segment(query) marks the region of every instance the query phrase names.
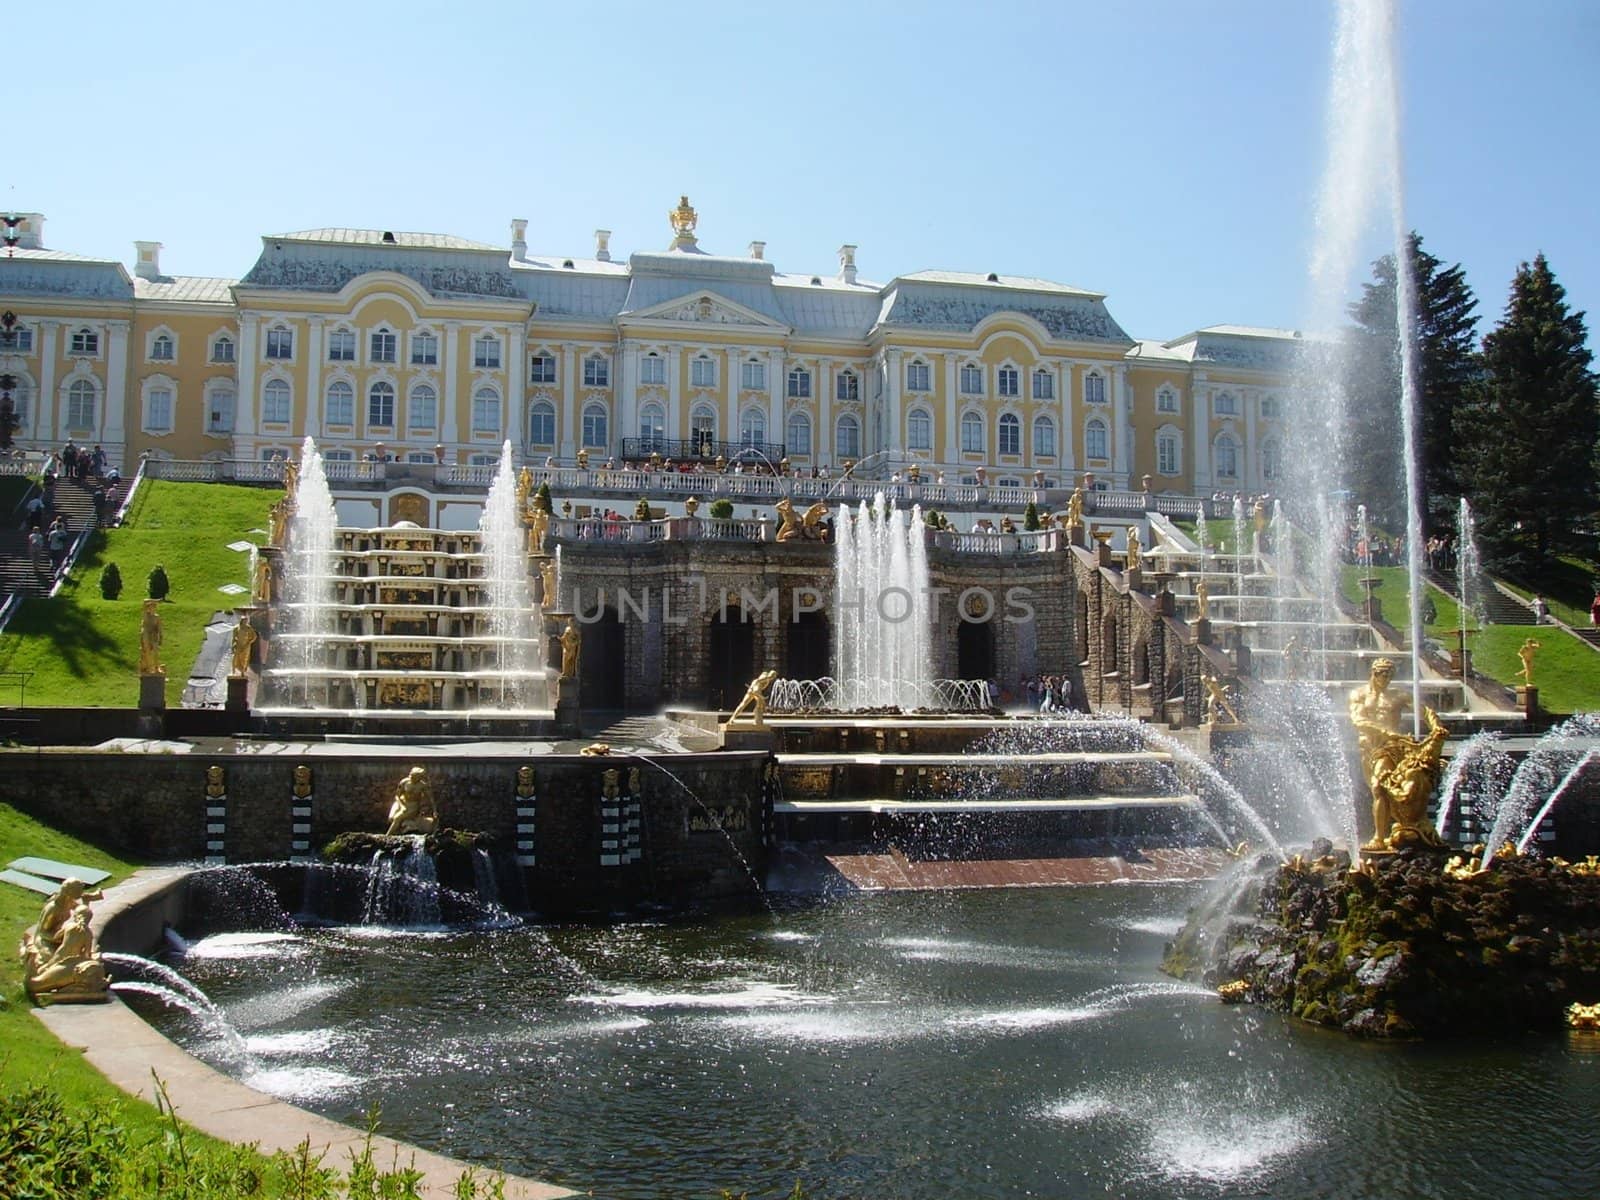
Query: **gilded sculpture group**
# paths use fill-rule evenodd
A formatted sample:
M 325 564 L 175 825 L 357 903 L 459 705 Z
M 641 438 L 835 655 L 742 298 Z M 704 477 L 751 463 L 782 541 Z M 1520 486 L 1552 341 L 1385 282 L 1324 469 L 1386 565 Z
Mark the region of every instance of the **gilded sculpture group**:
M 1440 777 L 1443 745 L 1448 732 L 1430 707 L 1422 710 L 1429 731 L 1419 739 L 1400 733 L 1400 723 L 1408 702 L 1402 694 L 1388 690 L 1394 674 L 1394 662 L 1381 657 L 1372 664 L 1369 681 L 1349 694 L 1349 714 L 1358 738 L 1364 777 L 1371 795 L 1374 835 L 1363 849 L 1369 852 L 1392 851 L 1420 845 L 1441 846 L 1440 838 L 1426 820 L 1427 806 Z
M 28 994 L 40 1003 L 67 1002 L 96 1002 L 108 999 L 109 980 L 97 950 L 91 924 L 90 901 L 102 899 L 102 892 L 89 890 L 85 882 L 69 877 L 45 903 L 37 923 L 24 933 L 19 950 L 23 965 L 24 983 Z

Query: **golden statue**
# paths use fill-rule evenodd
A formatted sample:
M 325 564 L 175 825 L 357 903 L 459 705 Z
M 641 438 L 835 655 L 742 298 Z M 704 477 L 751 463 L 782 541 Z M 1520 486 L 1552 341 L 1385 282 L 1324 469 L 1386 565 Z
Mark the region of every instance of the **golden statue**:
M 1565 1011 L 1567 1026 L 1573 1029 L 1588 1031 L 1600 1031 L 1600 1003 L 1586 1004 L 1574 1002 Z
M 1285 643 L 1282 649 L 1282 653 L 1284 672 L 1283 677 L 1285 681 L 1294 681 L 1298 679 L 1300 666 L 1299 656 L 1303 650 L 1298 634 L 1293 634 Z
M 389 812 L 389 825 L 386 831 L 387 836 L 410 834 L 430 834 L 436 829 L 438 819 L 431 788 L 423 766 L 412 767 L 397 787 Z
M 619 799 L 621 772 L 619 768 L 605 770 L 602 774 L 602 798 L 610 800 Z
M 533 493 L 533 481 L 530 469 L 524 465 L 518 473 L 515 491 L 515 508 L 520 512 L 526 513 L 529 507 L 529 501 Z
M 96 949 L 90 922 L 90 901 L 102 899 L 103 893 L 89 890 L 83 881 L 69 877 L 45 903 L 38 922 L 24 933 L 20 947 L 26 991 L 37 1000 L 84 1002 L 108 1000 L 108 979 Z
M 775 507 L 781 519 L 781 525 L 776 537 L 777 542 L 806 541 L 822 541 L 825 533 L 821 522 L 827 513 L 827 505 L 821 502 L 814 503 L 802 514 L 797 514 L 790 498 L 784 497 L 777 502 Z
M 287 460 L 284 466 L 283 480 L 286 496 L 292 498 L 296 495 L 298 482 L 298 470 L 294 460 Z
M 690 205 L 686 195 L 681 195 L 679 205 L 669 212 L 669 222 L 677 239 L 692 240 L 697 224 L 697 213 Z
M 245 617 L 240 616 L 231 636 L 232 662 L 232 675 L 242 677 L 248 672 L 253 649 L 258 639 L 257 632 Z
M 641 787 L 641 771 L 636 767 L 629 770 L 628 783 L 628 795 L 636 799 L 640 798 L 642 794 Z
M 1130 525 L 1127 532 L 1127 545 L 1125 563 L 1125 570 L 1130 571 L 1139 570 L 1142 562 L 1142 545 L 1136 527 Z
M 542 508 L 535 507 L 528 518 L 529 529 L 528 546 L 529 553 L 541 555 L 544 551 L 544 545 L 548 532 L 550 514 Z
M 272 569 L 270 560 L 264 556 L 257 555 L 256 569 L 254 585 L 255 589 L 255 598 L 265 603 L 271 603 Z
M 1202 578 L 1197 583 L 1195 589 L 1195 595 L 1197 603 L 1197 620 L 1208 620 L 1209 588 L 1206 579 Z
M 576 463 L 579 468 L 587 471 L 589 467 L 589 451 L 585 448 L 580 448 L 576 455 Z
M 1403 694 L 1388 690 L 1394 671 L 1394 664 L 1389 658 L 1379 658 L 1372 663 L 1368 683 L 1351 691 L 1348 701 L 1348 713 L 1357 734 L 1364 776 L 1373 799 L 1375 813 L 1379 802 L 1379 781 L 1397 762 L 1404 748 L 1398 741 L 1401 719 L 1409 701 Z M 1375 838 L 1386 837 L 1389 825 L 1377 825 Z
M 1218 996 L 1224 1003 L 1231 1004 L 1241 1003 L 1248 999 L 1250 988 L 1249 980 L 1237 979 L 1220 985 L 1218 989 Z
M 160 662 L 160 649 L 163 639 L 162 623 L 158 607 L 159 601 L 147 598 L 143 603 L 140 633 L 139 672 L 143 676 L 164 675 L 164 668 Z
M 529 766 L 523 766 L 518 768 L 516 780 L 516 795 L 520 798 L 532 798 L 535 794 L 535 778 L 533 768 Z
M 1523 642 L 1517 653 L 1523 665 L 1520 674 L 1524 681 L 1524 687 L 1533 688 L 1533 663 L 1535 651 L 1541 648 L 1541 643 L 1530 637 Z
M 750 723 L 756 725 L 763 725 L 767 707 L 767 694 L 779 673 L 774 669 L 769 669 L 762 672 L 748 685 L 744 696 L 730 715 L 727 723 L 731 725 L 738 721 L 748 708 L 752 712 Z
M 597 742 L 582 748 L 578 753 L 583 757 L 600 757 L 609 756 L 611 747 L 609 743 Z
M 1206 674 L 1202 680 L 1207 693 L 1206 704 L 1207 721 L 1214 725 L 1223 724 L 1242 725 L 1239 714 L 1230 701 L 1225 687 L 1214 674 Z
M 1425 707 L 1423 711 L 1430 732 L 1421 739 L 1414 739 L 1398 733 L 1392 735 L 1382 757 L 1390 764 L 1377 773 L 1372 779 L 1374 838 L 1362 848 L 1367 851 L 1394 850 L 1419 844 L 1438 846 L 1443 844 L 1426 818 L 1427 805 L 1440 779 L 1443 743 L 1449 733 L 1432 709 Z
M 269 511 L 269 531 L 268 544 L 282 548 L 286 539 L 287 525 L 292 509 L 292 503 L 286 496 L 272 505 Z
M 206 768 L 205 795 L 210 798 L 220 798 L 226 795 L 225 769 L 220 765 L 213 765 Z
M 1083 523 L 1084 498 L 1082 487 L 1075 487 L 1069 499 L 1067 510 L 1063 522 L 1063 527 L 1070 533 L 1082 527 Z
M 1268 521 L 1264 500 L 1257 498 L 1252 510 L 1254 532 L 1259 535 L 1265 531 Z
M 558 591 L 556 561 L 552 558 L 547 558 L 540 561 L 539 568 L 542 584 L 541 608 L 547 610 L 557 607 L 558 599 Z
M 575 679 L 579 668 L 582 637 L 575 619 L 570 617 L 560 635 L 561 653 L 562 651 L 560 679 Z
M 312 772 L 309 766 L 302 764 L 296 766 L 293 770 L 292 794 L 298 798 L 304 798 L 312 795 Z

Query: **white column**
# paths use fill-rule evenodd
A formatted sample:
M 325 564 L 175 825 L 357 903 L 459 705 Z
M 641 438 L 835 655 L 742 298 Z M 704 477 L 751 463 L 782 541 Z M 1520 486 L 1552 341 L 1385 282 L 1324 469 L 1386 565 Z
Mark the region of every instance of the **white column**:
M 321 375 L 325 356 L 323 338 L 326 318 L 318 316 L 308 318 L 308 329 L 305 348 L 306 362 L 302 436 L 317 437 L 320 431 L 321 411 Z M 397 403 L 405 403 L 404 397 L 397 397 Z
M 1112 465 L 1113 475 L 1121 478 L 1123 487 L 1131 487 L 1131 411 L 1130 399 L 1127 393 L 1127 368 L 1123 365 L 1117 365 L 1110 370 L 1113 412 L 1112 419 L 1114 441 Z
M 618 350 L 616 403 L 614 407 L 614 427 L 612 435 L 613 452 L 620 457 L 622 437 L 637 436 L 638 426 L 638 406 L 637 387 L 638 365 L 638 343 L 631 339 L 621 339 L 618 344 Z
M 440 442 L 448 448 L 454 447 L 460 439 L 460 425 L 458 409 L 458 389 L 460 321 L 445 321 L 443 325 L 441 355 L 442 390 L 439 434 Z
M 1259 460 L 1256 441 L 1256 410 L 1259 403 L 1258 393 L 1242 393 L 1240 402 L 1244 405 L 1245 428 L 1244 446 L 1240 449 L 1244 460 L 1241 465 L 1240 476 L 1250 490 L 1258 489 L 1262 482 L 1259 477 Z
M 1071 486 L 1073 476 L 1077 470 L 1075 448 L 1075 431 L 1071 393 L 1072 389 L 1072 365 L 1069 360 L 1059 359 L 1055 362 L 1059 379 L 1057 406 L 1059 417 L 1059 434 L 1058 451 L 1063 477 L 1061 481 L 1064 486 Z
M 680 374 L 681 370 L 681 355 L 679 347 L 672 345 L 667 349 L 666 356 L 667 386 L 668 393 L 665 437 L 669 440 L 676 440 L 687 436 L 683 423 Z
M 1194 415 L 1193 433 L 1194 453 L 1194 490 L 1199 494 L 1210 491 L 1213 483 L 1210 458 L 1209 433 L 1210 419 L 1211 389 L 1197 380 L 1194 389 L 1193 411 Z
M 32 420 L 33 436 L 52 442 L 55 436 L 55 420 L 59 409 L 55 394 L 55 377 L 57 362 L 57 339 L 61 324 L 53 320 L 44 320 L 39 323 L 40 333 L 40 369 L 37 393 Z
M 893 454 L 902 454 L 904 450 L 902 399 L 903 377 L 901 350 L 889 350 L 886 355 L 887 373 L 885 398 L 886 406 L 886 428 L 883 449 Z
M 113 320 L 107 323 L 108 339 L 104 412 L 101 419 L 101 441 L 121 447 L 125 440 L 125 413 L 128 400 L 128 358 L 130 321 Z
M 255 432 L 255 409 L 260 350 L 260 317 L 255 314 L 243 314 L 240 318 L 240 336 L 238 366 L 238 385 L 234 426 L 234 453 L 239 454 L 241 440 L 252 438 Z M 244 445 L 247 456 L 253 455 L 252 446 Z M 360 404 L 359 395 L 355 403 Z
M 945 435 L 945 447 L 944 462 L 959 471 L 961 462 L 959 431 L 960 401 L 957 389 L 958 379 L 957 355 L 948 352 L 944 357 Z M 951 478 L 950 483 L 959 482 L 959 474 Z
M 818 397 L 818 424 L 814 427 L 810 457 L 813 465 L 819 464 L 822 460 L 821 452 L 827 430 L 831 428 L 832 412 L 837 364 L 831 360 L 823 360 L 819 370 L 820 391 Z
M 769 405 L 767 439 L 770 444 L 783 441 L 786 386 L 785 355 L 781 348 L 770 350 L 768 362 Z
M 514 457 L 520 461 L 524 456 L 524 420 L 528 404 L 525 382 L 527 363 L 525 326 L 517 325 L 510 330 L 507 369 L 507 404 L 506 437 L 512 443 Z
M 734 442 L 738 441 L 740 403 L 742 399 L 741 393 L 743 352 L 738 348 L 728 348 L 727 353 L 726 371 L 723 379 L 725 403 L 720 440 Z
M 576 455 L 576 370 L 581 369 L 578 356 L 571 345 L 564 345 L 561 352 L 561 375 L 562 397 L 560 439 L 560 458 L 570 462 Z

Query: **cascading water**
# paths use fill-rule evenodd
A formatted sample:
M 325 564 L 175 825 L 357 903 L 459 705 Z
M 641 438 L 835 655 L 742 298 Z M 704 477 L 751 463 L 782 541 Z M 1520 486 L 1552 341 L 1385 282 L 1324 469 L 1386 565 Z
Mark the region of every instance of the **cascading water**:
M 908 710 L 926 702 L 933 680 L 931 645 L 930 592 L 924 525 L 920 506 L 907 513 L 891 508 L 881 492 L 872 505 L 862 504 L 855 518 L 841 520 L 836 531 L 836 590 L 834 638 L 837 690 L 841 703 L 850 708 L 897 706 Z
M 300 700 L 306 707 L 320 707 L 322 698 L 313 687 L 317 672 L 327 667 L 327 640 L 335 631 L 335 536 L 337 516 L 320 453 L 309 435 L 303 442 L 293 515 L 289 523 L 282 584 L 287 618 L 287 633 L 281 640 L 281 666 L 289 671 L 286 701 Z
M 484 593 L 489 611 L 487 628 L 495 647 L 496 664 L 490 678 L 498 678 L 498 686 L 481 690 L 479 694 L 497 694 L 500 708 L 515 709 L 527 707 L 530 681 L 543 675 L 536 667 L 541 661 L 542 630 L 533 618 L 532 597 L 527 571 L 526 537 L 517 508 L 516 473 L 510 440 L 503 444 L 499 464 L 489 491 L 481 521 Z
M 1462 646 L 1465 650 L 1465 637 L 1472 622 L 1476 621 L 1480 630 L 1487 619 L 1480 593 L 1481 564 L 1476 539 L 1475 518 L 1468 499 L 1463 496 L 1460 500 L 1458 510 L 1457 555 L 1457 574 Z

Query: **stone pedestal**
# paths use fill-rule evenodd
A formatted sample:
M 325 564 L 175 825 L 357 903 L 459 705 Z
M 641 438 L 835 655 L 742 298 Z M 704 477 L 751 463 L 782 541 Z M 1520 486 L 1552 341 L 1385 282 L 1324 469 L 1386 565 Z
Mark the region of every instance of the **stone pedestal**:
M 165 693 L 166 676 L 162 675 L 142 674 L 140 678 L 139 706 L 142 711 L 162 711 L 166 708 Z
M 581 733 L 581 718 L 579 702 L 579 682 L 576 678 L 566 679 L 553 680 L 552 693 L 552 707 L 554 711 L 553 727 L 555 732 L 562 735 L 573 736 Z
M 726 750 L 759 750 L 776 751 L 778 744 L 777 732 L 770 726 L 741 721 L 736 723 L 725 723 L 720 726 L 723 742 L 722 748 Z
M 226 682 L 226 710 L 232 712 L 249 712 L 249 682 L 247 677 L 238 675 L 230 675 Z
M 1143 591 L 1143 575 L 1142 568 L 1137 566 L 1124 571 L 1124 580 L 1128 588 L 1135 591 Z
M 1211 621 L 1205 617 L 1198 617 L 1192 624 L 1194 645 L 1210 645 L 1213 639 Z
M 1539 714 L 1538 688 L 1534 686 L 1518 686 L 1515 690 L 1519 709 L 1527 720 L 1532 720 Z

